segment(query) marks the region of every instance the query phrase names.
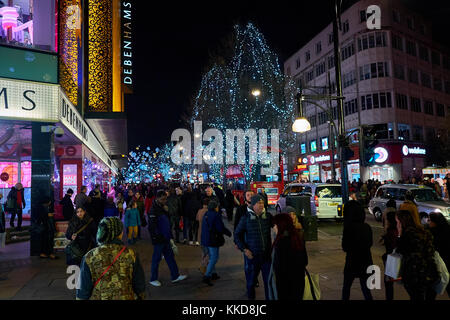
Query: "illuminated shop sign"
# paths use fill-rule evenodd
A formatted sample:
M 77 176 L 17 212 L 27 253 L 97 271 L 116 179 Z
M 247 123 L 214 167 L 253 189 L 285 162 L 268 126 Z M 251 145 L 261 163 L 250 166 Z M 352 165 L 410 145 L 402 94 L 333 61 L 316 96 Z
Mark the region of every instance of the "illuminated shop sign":
M 65 97 L 61 94 L 60 103 L 60 108 L 61 122 L 67 124 L 81 136 L 83 141 L 88 141 L 88 131 L 87 127 L 84 122 L 74 108 L 72 109 Z
M 44 84 L 24 81 L 0 79 L 0 118 L 8 118 L 35 121 L 41 121 L 58 122 L 58 109 L 57 111 L 59 85 Z
M 132 2 L 128 1 L 122 1 L 122 6 L 121 10 L 122 16 L 122 70 L 122 81 L 124 85 L 131 86 L 133 83 L 133 68 L 132 57 L 133 55 L 132 50 L 133 46 L 132 31 Z
M 404 156 L 408 156 L 409 154 L 418 155 L 426 155 L 426 149 L 425 149 L 418 147 L 412 147 L 414 148 L 409 147 L 406 145 L 405 144 L 402 148 L 402 152 Z
M 389 154 L 387 150 L 385 148 L 379 147 L 377 149 L 376 147 L 374 151 L 376 155 L 377 153 L 378 155 L 378 156 L 375 160 L 376 163 L 381 163 L 385 162 L 388 158 Z
M 317 163 L 319 162 L 330 161 L 331 159 L 330 155 L 321 155 L 323 156 L 319 156 L 317 157 L 311 156 L 310 159 L 311 164 Z

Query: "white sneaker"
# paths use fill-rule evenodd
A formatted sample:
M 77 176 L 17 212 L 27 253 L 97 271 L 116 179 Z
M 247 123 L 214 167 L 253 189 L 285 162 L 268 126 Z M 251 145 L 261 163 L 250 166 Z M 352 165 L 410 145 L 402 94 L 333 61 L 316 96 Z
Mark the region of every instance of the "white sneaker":
M 154 286 L 156 287 L 160 287 L 161 286 L 161 282 L 160 282 L 157 280 L 153 281 L 150 281 L 149 283 Z
M 176 279 L 171 282 L 174 283 L 175 283 L 186 279 L 187 277 L 187 275 L 178 275 L 180 276 Z
M 189 241 L 189 245 L 193 245 L 193 241 Z
M 195 243 L 196 246 L 200 246 L 200 244 L 198 241 L 196 242 Z

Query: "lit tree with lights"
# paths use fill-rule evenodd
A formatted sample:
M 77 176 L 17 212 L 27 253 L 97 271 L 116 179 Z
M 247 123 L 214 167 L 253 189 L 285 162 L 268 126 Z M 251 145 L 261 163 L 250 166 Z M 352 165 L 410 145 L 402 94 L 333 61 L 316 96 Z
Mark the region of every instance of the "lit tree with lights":
M 295 84 L 284 75 L 281 70 L 277 55 L 269 48 L 263 36 L 253 24 L 249 23 L 245 28 L 235 26 L 234 51 L 229 63 L 223 65 L 215 64 L 203 77 L 199 91 L 194 101 L 192 115 L 190 121 L 192 127 L 194 121 L 202 121 L 204 126 L 218 129 L 224 133 L 226 129 L 269 129 L 280 129 L 280 150 L 285 152 L 294 145 L 295 137 L 290 131 L 295 115 Z M 249 157 L 248 140 L 245 147 L 247 163 L 240 168 L 248 183 L 253 179 L 260 166 L 251 166 L 248 162 Z M 213 165 L 209 168 L 213 170 L 215 176 L 219 170 L 217 165 Z M 226 174 L 227 165 L 221 166 Z M 226 153 L 226 145 L 224 140 L 224 149 Z

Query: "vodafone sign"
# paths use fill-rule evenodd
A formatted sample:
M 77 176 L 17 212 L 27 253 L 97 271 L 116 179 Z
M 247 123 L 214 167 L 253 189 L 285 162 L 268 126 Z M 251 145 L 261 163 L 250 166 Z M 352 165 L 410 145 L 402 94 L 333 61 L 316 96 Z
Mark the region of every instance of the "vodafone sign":
M 426 155 L 426 149 L 418 147 L 412 147 L 414 148 L 409 147 L 406 145 L 405 144 L 402 148 L 402 152 L 404 156 L 408 156 L 409 154 L 418 155 Z

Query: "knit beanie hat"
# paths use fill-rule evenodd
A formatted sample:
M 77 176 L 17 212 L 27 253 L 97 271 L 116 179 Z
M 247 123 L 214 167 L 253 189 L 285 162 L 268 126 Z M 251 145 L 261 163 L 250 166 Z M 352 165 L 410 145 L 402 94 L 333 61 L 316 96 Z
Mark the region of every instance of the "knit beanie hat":
M 285 213 L 296 213 L 296 209 L 291 206 L 287 206 L 285 210 Z
M 252 207 L 257 203 L 260 201 L 264 201 L 263 197 L 261 195 L 257 194 L 258 195 L 254 195 L 251 199 L 251 207 Z
M 97 242 L 100 244 L 106 244 L 111 242 L 115 239 L 122 233 L 123 229 L 123 223 L 119 218 L 115 217 L 106 217 L 101 220 L 98 227 L 97 236 Z

